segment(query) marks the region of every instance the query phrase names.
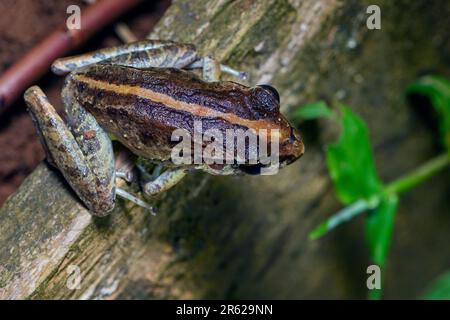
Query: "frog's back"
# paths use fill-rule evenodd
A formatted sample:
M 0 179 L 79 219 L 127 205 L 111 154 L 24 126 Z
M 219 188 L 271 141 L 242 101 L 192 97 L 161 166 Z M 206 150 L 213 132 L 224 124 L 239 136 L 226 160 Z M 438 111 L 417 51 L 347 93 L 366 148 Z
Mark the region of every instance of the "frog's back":
M 171 149 L 174 145 L 170 141 L 173 130 L 178 129 L 185 129 L 193 135 L 193 124 L 195 120 L 202 121 L 203 131 L 212 128 L 228 129 L 246 128 L 239 119 L 250 120 L 259 120 L 262 116 L 252 108 L 252 89 L 234 82 L 205 82 L 191 72 L 168 68 L 160 68 L 138 69 L 115 65 L 98 64 L 83 68 L 69 75 L 66 82 L 66 89 L 70 88 L 76 101 L 95 116 L 100 125 L 115 136 L 137 154 L 145 157 L 154 156 L 159 159 L 169 159 Z
M 125 96 L 129 99 L 134 97 L 163 103 L 174 110 L 182 103 L 199 105 L 215 111 L 236 114 L 243 118 L 250 119 L 257 119 L 261 116 L 252 108 L 252 89 L 243 85 L 231 81 L 206 82 L 192 72 L 173 68 L 156 68 L 138 69 L 119 65 L 97 64 L 83 68 L 76 72 L 71 74 L 71 78 L 79 85 L 75 88 L 81 100 L 90 96 L 104 95 Z M 174 104 L 169 105 L 170 100 L 174 103 L 178 102 L 178 106 Z

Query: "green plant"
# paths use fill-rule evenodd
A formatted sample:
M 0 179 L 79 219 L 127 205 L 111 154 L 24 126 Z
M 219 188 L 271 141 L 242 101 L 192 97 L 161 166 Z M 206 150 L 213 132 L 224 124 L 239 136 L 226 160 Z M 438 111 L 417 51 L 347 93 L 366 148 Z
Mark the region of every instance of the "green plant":
M 436 281 L 434 281 L 430 287 L 421 298 L 423 299 L 432 300 L 450 300 L 450 271 L 448 271 L 448 272 L 440 276 L 439 277 Z
M 440 77 L 434 76 L 426 76 L 408 86 L 406 94 L 420 94 L 429 98 L 438 115 L 442 145 L 447 149 L 444 153 L 427 162 L 406 175 L 388 184 L 384 184 L 378 176 L 375 166 L 367 127 L 363 120 L 351 111 L 348 107 L 340 105 L 338 115 L 323 102 L 309 104 L 299 109 L 295 114 L 298 118 L 306 120 L 332 116 L 339 121 L 341 128 L 341 133 L 337 143 L 326 146 L 326 157 L 328 170 L 333 183 L 337 197 L 345 207 L 315 228 L 310 234 L 310 239 L 316 239 L 324 235 L 342 223 L 362 213 L 366 213 L 365 233 L 369 251 L 372 261 L 383 269 L 385 265 L 393 229 L 395 216 L 400 194 L 407 191 L 416 186 L 450 165 L 450 82 Z M 368 298 L 377 299 L 381 297 L 381 290 L 371 290 Z

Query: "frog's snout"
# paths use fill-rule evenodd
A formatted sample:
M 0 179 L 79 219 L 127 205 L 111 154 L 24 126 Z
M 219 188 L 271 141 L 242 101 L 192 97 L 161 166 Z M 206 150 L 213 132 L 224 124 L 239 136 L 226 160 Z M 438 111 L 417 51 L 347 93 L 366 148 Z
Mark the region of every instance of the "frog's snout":
M 305 149 L 301 136 L 298 130 L 290 125 L 289 132 L 286 136 L 285 140 L 281 143 L 280 148 L 280 162 L 286 165 L 291 163 L 295 161 L 301 157 L 304 153 Z

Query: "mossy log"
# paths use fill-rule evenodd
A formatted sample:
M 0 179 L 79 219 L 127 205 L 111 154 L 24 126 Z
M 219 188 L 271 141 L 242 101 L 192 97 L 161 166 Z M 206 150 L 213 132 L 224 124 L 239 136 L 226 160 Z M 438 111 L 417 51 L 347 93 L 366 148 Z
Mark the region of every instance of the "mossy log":
M 109 218 L 95 219 L 85 209 L 57 171 L 42 163 L 0 209 L 0 298 L 6 299 L 189 298 L 365 298 L 365 271 L 369 261 L 365 248 L 362 220 L 358 219 L 317 242 L 308 241 L 307 233 L 321 221 L 339 208 L 325 166 L 322 146 L 335 136 L 337 129 L 326 121 L 304 127 L 306 152 L 304 157 L 275 176 L 257 177 L 219 177 L 196 173 L 154 201 L 159 213 L 156 217 L 131 204 L 120 201 Z M 223 62 L 251 73 L 250 83 L 270 83 L 280 90 L 283 111 L 288 115 L 302 103 L 322 99 L 330 101 L 339 100 L 349 105 L 368 122 L 376 153 L 376 162 L 383 179 L 387 181 L 425 161 L 436 153 L 433 133 L 404 103 L 401 91 L 421 72 L 431 70 L 444 73 L 448 70 L 450 13 L 450 4 L 444 2 L 414 1 L 262 0 L 176 0 L 149 37 L 195 43 L 204 53 L 212 53 Z M 448 240 L 450 225 L 448 194 L 449 171 L 405 196 L 399 211 L 387 272 L 385 297 L 416 298 L 429 281 L 446 268 L 450 259 Z M 382 8 L 382 30 L 366 29 L 366 7 L 376 3 Z M 433 243 L 434 251 L 423 244 Z M 81 280 L 76 286 L 77 270 Z

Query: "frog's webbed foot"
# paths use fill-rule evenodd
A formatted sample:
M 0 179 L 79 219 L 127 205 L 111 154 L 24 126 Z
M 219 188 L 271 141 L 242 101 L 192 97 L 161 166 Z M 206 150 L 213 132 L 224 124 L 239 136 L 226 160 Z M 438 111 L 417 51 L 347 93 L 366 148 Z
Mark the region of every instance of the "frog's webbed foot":
M 165 171 L 150 181 L 146 181 L 144 180 L 142 184 L 142 188 L 145 194 L 149 196 L 154 196 L 168 190 L 180 182 L 187 174 L 187 169 L 171 168 Z
M 114 206 L 115 194 L 114 171 L 114 160 L 111 142 L 104 131 L 97 123 L 93 117 L 82 110 L 78 109 L 76 105 L 71 106 L 68 111 L 77 115 L 71 121 L 71 128 L 67 126 L 55 110 L 39 87 L 33 86 L 25 92 L 24 97 L 37 130 L 50 157 L 49 160 L 56 165 L 72 188 L 92 213 L 98 216 L 105 216 Z

